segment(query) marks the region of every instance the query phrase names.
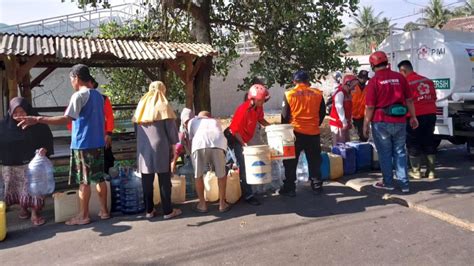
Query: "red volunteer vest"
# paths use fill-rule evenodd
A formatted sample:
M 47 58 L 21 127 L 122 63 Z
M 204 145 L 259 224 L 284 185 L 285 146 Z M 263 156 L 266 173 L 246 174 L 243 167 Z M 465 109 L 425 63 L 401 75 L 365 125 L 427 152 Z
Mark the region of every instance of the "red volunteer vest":
M 339 93 L 343 93 L 344 95 L 344 99 L 343 106 L 346 119 L 346 120 L 348 124 L 352 123 L 352 104 L 353 106 L 351 95 L 350 93 L 345 91 L 342 87 L 343 86 L 339 86 L 339 87 L 332 97 L 333 103 L 331 108 L 329 125 L 334 126 L 339 128 L 343 128 L 343 126 L 342 121 L 341 121 L 337 112 L 335 101 L 335 96 Z

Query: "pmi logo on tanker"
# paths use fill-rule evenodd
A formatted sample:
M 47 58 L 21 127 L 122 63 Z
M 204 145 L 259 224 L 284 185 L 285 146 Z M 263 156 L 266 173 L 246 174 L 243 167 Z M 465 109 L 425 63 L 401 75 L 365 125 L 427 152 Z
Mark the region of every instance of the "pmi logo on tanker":
M 446 52 L 445 48 L 431 48 L 426 45 L 422 45 L 417 51 L 418 57 L 419 60 L 427 59 L 430 57 L 435 55 L 440 56 L 445 54 Z

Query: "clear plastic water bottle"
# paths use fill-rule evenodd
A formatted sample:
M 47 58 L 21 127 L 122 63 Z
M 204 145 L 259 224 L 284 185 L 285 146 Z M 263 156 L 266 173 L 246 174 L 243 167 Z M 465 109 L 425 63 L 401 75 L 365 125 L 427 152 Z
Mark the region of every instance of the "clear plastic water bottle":
M 309 179 L 308 165 L 305 153 L 303 152 L 301 152 L 298 163 L 297 168 L 297 178 L 298 182 L 307 182 Z
M 280 160 L 276 160 L 272 161 L 272 173 L 271 171 L 272 177 L 272 181 L 271 183 L 266 185 L 266 190 L 275 191 L 279 189 L 283 184 L 284 173 L 284 169 L 283 162 Z
M 54 192 L 55 186 L 54 172 L 52 164 L 50 160 L 45 156 L 40 155 L 37 151 L 35 156 L 28 165 L 28 191 L 30 195 L 35 196 L 41 196 L 50 194 Z

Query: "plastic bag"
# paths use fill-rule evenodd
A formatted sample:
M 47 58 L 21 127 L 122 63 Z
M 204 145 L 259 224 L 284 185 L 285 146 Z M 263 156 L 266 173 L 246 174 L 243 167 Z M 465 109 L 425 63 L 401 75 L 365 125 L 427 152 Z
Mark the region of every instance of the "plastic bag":
M 53 166 L 50 160 L 45 156 L 40 155 L 37 151 L 35 156 L 30 162 L 28 166 L 28 186 L 29 194 L 33 196 L 41 196 L 50 194 L 54 192 L 55 186 L 55 181 L 54 177 Z

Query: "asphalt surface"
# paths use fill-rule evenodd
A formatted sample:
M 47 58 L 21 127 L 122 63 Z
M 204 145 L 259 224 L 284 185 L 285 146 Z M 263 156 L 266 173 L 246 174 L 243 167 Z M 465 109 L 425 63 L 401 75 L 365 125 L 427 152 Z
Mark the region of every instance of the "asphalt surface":
M 307 186 L 299 186 L 295 199 L 271 195 L 262 196 L 263 205 L 255 207 L 242 203 L 235 204 L 230 212 L 223 214 L 217 213 L 217 206 L 212 205 L 208 214 L 197 214 L 192 211 L 193 202 L 182 205 L 183 216 L 174 220 L 163 220 L 160 216 L 149 221 L 139 216 L 129 216 L 117 215 L 108 221 L 98 221 L 96 216 L 90 225 L 71 227 L 50 222 L 41 227 L 32 228 L 26 220 L 20 227 L 14 211 L 9 213 L 10 229 L 6 240 L 0 243 L 0 265 L 149 265 L 284 265 L 472 265 L 474 250 L 474 233 L 467 228 L 445 220 L 430 213 L 407 207 L 397 201 L 385 200 L 386 196 L 372 190 L 370 184 L 379 176 L 374 172 L 350 177 L 351 183 L 360 185 L 360 192 L 354 187 L 337 182 L 326 184 L 324 195 L 314 196 Z M 460 147 L 447 147 L 454 150 L 441 150 L 439 164 L 441 178 L 433 181 L 423 180 L 412 182 L 412 193 L 406 196 L 396 192 L 389 196 L 413 203 L 469 223 L 473 223 L 474 209 L 472 162 L 465 157 Z M 46 216 L 52 215 L 46 210 Z

